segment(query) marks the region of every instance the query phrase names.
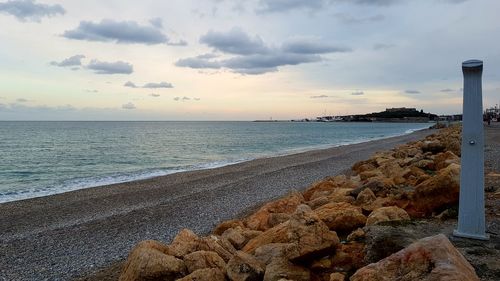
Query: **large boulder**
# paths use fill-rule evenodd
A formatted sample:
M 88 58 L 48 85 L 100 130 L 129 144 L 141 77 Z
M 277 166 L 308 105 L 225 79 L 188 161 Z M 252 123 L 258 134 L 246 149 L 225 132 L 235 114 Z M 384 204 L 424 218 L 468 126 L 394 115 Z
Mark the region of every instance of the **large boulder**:
M 264 281 L 275 281 L 284 280 L 303 281 L 307 281 L 311 280 L 311 276 L 310 272 L 307 268 L 293 264 L 286 259 L 273 259 L 271 263 L 267 265 L 265 270 Z
M 263 231 L 268 229 L 272 227 L 269 223 L 269 218 L 272 213 L 281 213 L 290 214 L 294 213 L 298 205 L 302 204 L 304 202 L 304 198 L 301 194 L 297 192 L 293 192 L 292 194 L 283 198 L 266 204 L 262 207 L 256 212 L 244 220 L 245 224 L 249 229 Z
M 437 154 L 434 158 L 434 165 L 436 169 L 436 170 L 440 170 L 444 168 L 445 168 L 451 164 L 456 164 L 460 165 L 460 158 L 452 152 L 450 151 L 445 151 L 447 152 Z
M 244 227 L 244 223 L 240 220 L 236 219 L 231 220 L 225 221 L 216 226 L 212 232 L 213 234 L 221 236 L 227 229 L 232 228 L 240 227 Z
M 188 254 L 199 250 L 203 250 L 201 240 L 195 233 L 188 229 L 182 229 L 177 235 L 172 242 L 168 247 L 168 254 L 176 257 L 181 258 Z
M 450 242 L 444 235 L 440 234 L 435 236 L 422 239 L 412 244 L 406 248 L 378 262 L 366 266 L 360 269 L 351 277 L 350 281 L 393 280 L 439 280 L 446 281 L 463 280 L 478 281 L 479 279 L 473 268 L 454 246 Z
M 298 255 L 290 258 L 293 260 L 306 260 L 318 256 L 322 256 L 326 253 L 330 253 L 340 243 L 336 233 L 329 230 L 328 226 L 306 205 L 300 205 L 295 213 L 290 220 L 266 231 L 248 242 L 242 250 L 248 253 L 254 253 L 256 249 L 264 245 L 272 243 L 295 243 L 298 247 Z
M 403 227 L 399 222 L 394 222 L 382 225 L 372 225 L 364 227 L 365 235 L 364 239 L 365 245 L 365 261 L 367 264 L 377 262 L 382 259 L 401 250 L 417 240 L 413 230 L 407 227 Z
M 362 208 L 347 203 L 341 202 L 343 203 L 330 203 L 320 207 L 314 211 L 317 215 L 331 230 L 344 232 L 352 230 L 364 225 L 366 221 L 366 217 L 362 213 Z
M 244 252 L 238 251 L 231 259 L 228 263 L 226 268 L 227 274 L 230 280 L 237 281 L 255 281 L 262 280 L 264 273 L 265 269 L 265 265 L 259 261 L 254 257 Z
M 304 198 L 307 202 L 313 199 L 312 197 L 316 192 L 316 198 L 320 196 L 321 192 L 326 192 L 326 194 L 329 194 L 336 189 L 339 188 L 351 189 L 356 187 L 357 183 L 344 175 L 338 175 L 340 176 L 330 177 L 315 183 L 304 192 Z
M 156 241 L 149 240 L 138 243 L 130 253 L 125 263 L 124 267 L 118 281 L 138 281 L 161 280 L 175 280 L 185 275 L 186 269 L 184 262 L 182 260 L 166 254 L 168 247 Z
M 441 170 L 434 176 L 416 186 L 409 205 L 405 209 L 411 216 L 418 217 L 426 216 L 430 215 L 434 212 L 439 212 L 448 207 L 458 203 L 460 187 L 460 166 L 452 163 L 445 168 Z
M 220 270 L 216 268 L 204 268 L 206 269 L 201 269 L 197 270 L 190 274 L 180 279 L 177 279 L 177 281 L 226 281 L 226 277 L 224 273 Z
M 267 265 L 274 259 L 280 258 L 284 258 L 290 260 L 295 258 L 300 255 L 299 250 L 299 246 L 295 243 L 272 243 L 261 246 L 255 250 L 254 255 L 258 260 Z
M 230 242 L 226 239 L 215 235 L 211 235 L 202 239 L 202 243 L 201 250 L 211 251 L 215 252 L 226 262 L 228 262 L 236 252 L 237 251 Z
M 211 268 L 216 268 L 222 271 L 225 271 L 226 264 L 222 258 L 216 253 L 211 251 L 197 251 L 186 255 L 183 259 L 185 263 L 187 269 L 189 273 L 193 272 L 200 269 Z
M 396 206 L 390 206 L 388 207 L 382 207 L 374 210 L 368 217 L 366 221 L 366 225 L 370 225 L 375 224 L 382 222 L 392 221 L 409 220 L 410 220 L 410 217 L 406 211 Z

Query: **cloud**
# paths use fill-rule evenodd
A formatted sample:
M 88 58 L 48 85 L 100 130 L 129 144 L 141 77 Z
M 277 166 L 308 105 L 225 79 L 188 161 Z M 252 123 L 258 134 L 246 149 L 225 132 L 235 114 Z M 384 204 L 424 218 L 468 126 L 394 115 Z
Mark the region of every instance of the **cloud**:
M 295 39 L 284 42 L 281 48 L 284 52 L 299 54 L 320 54 L 340 52 L 348 52 L 352 51 L 352 49 L 345 47 L 338 46 L 333 44 L 321 42 L 319 40 L 315 40 L 310 38 L 303 38 L 299 39 Z
M 355 96 L 359 96 L 364 95 L 364 92 L 362 91 L 354 91 L 356 92 L 352 92 L 351 95 Z
M 15 100 L 17 101 L 15 102 L 24 103 L 29 102 L 29 100 L 23 98 L 19 98 Z
M 317 95 L 309 97 L 312 99 L 317 99 L 326 98 L 330 97 L 327 95 Z
M 152 83 L 152 82 L 144 85 L 143 88 L 155 89 L 162 88 L 173 88 L 173 85 L 170 83 L 164 82 L 156 83 Z
M 133 73 L 133 65 L 130 64 L 126 62 L 121 61 L 113 62 L 103 62 L 96 60 L 92 60 L 87 66 L 87 68 L 92 70 L 97 74 L 129 74 Z
M 339 52 L 349 52 L 351 49 L 323 42 L 313 38 L 297 38 L 286 41 L 279 47 L 268 47 L 261 38 L 257 36 L 252 37 L 236 27 L 227 32 L 217 32 L 211 31 L 200 38 L 200 42 L 204 43 L 218 51 L 233 56 L 220 59 L 216 54 L 206 54 L 178 60 L 175 65 L 181 67 L 187 67 L 197 69 L 217 69 L 226 68 L 234 72 L 242 74 L 260 74 L 277 71 L 280 66 L 317 62 L 323 59 L 320 55 Z
M 150 96 L 155 97 L 160 97 L 160 94 L 155 93 L 151 93 Z
M 297 9 L 316 10 L 323 8 L 329 2 L 325 0 L 260 0 L 260 6 L 257 10 L 258 13 L 267 13 L 284 12 Z
M 454 92 L 454 90 L 449 88 L 444 89 L 440 90 L 440 92 L 446 93 L 450 92 Z
M 132 103 L 130 102 L 122 105 L 122 109 L 132 110 L 137 108 L 136 107 L 136 106 Z
M 174 97 L 173 100 L 176 101 L 183 101 L 181 102 L 189 101 L 192 99 L 189 97 L 183 96 L 185 97 Z M 196 100 L 197 100 L 197 101 L 201 99 L 197 98 L 193 99 Z
M 124 86 L 127 87 L 134 88 L 138 88 L 133 82 L 129 81 L 125 83 Z
M 343 23 L 346 24 L 355 24 L 370 23 L 383 21 L 386 17 L 380 14 L 367 17 L 355 17 L 349 14 L 343 13 L 338 13 L 334 15 L 336 16 L 335 17 Z
M 64 67 L 75 66 L 81 66 L 82 64 L 81 60 L 86 57 L 83 55 L 75 55 L 61 61 L 61 62 L 52 61 L 50 64 L 54 66 Z
M 163 88 L 173 88 L 173 86 L 171 83 L 165 82 L 161 82 L 157 83 L 153 82 L 147 83 L 140 87 L 138 86 L 134 83 L 130 81 L 127 81 L 124 85 L 125 87 L 136 88 L 158 89 Z
M 163 28 L 163 22 L 161 18 L 154 18 L 149 20 L 150 24 L 157 28 Z
M 85 92 L 92 93 L 97 93 L 100 91 L 93 89 L 95 90 L 87 89 L 86 88 Z
M 395 47 L 395 45 L 393 44 L 377 43 L 375 45 L 374 43 L 373 49 L 376 50 L 384 50 L 389 49 Z
M 256 36 L 252 38 L 239 28 L 234 28 L 227 32 L 220 32 L 210 31 L 206 34 L 201 37 L 199 41 L 204 44 L 208 45 L 216 50 L 226 53 L 244 55 L 252 54 L 265 53 L 269 51 L 260 37 Z
M 420 94 L 421 92 L 417 90 L 405 90 L 405 93 L 410 94 Z
M 124 44 L 138 43 L 151 45 L 156 44 L 169 43 L 169 38 L 165 35 L 157 28 L 153 26 L 143 26 L 134 21 L 116 21 L 108 19 L 103 19 L 100 23 L 95 23 L 88 21 L 81 21 L 78 27 L 72 30 L 65 31 L 62 36 L 70 39 L 81 40 L 105 42 L 114 42 Z
M 63 15 L 66 11 L 62 6 L 57 4 L 53 5 L 35 3 L 35 0 L 13 0 L 9 1 L 0 3 L 0 13 L 4 13 L 12 15 L 16 17 L 20 21 L 33 21 L 38 22 L 44 17 L 50 17 L 58 15 Z

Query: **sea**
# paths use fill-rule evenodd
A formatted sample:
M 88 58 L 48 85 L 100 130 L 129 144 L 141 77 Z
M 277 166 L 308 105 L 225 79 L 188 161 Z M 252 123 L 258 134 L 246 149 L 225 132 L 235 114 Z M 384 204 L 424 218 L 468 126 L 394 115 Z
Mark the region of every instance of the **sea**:
M 214 168 L 259 158 L 270 157 L 301 152 L 309 150 L 333 147 L 406 134 L 422 129 L 430 127 L 430 123 L 354 123 L 332 122 L 327 123 L 313 122 L 136 122 L 89 122 L 1 121 L 0 126 L 0 203 L 50 195 L 69 191 L 166 175 L 179 172 Z

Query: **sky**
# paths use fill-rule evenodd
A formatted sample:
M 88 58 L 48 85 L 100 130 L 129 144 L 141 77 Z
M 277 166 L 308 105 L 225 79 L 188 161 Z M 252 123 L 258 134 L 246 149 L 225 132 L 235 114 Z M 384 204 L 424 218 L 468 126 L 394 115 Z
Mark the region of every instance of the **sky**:
M 0 0 L 0 120 L 226 120 L 293 119 L 329 115 L 359 114 L 385 110 L 389 107 L 411 107 L 438 114 L 460 113 L 462 109 L 462 82 L 461 62 L 472 58 L 484 60 L 483 85 L 483 99 L 485 108 L 500 103 L 500 0 L 214 0 L 126 1 Z

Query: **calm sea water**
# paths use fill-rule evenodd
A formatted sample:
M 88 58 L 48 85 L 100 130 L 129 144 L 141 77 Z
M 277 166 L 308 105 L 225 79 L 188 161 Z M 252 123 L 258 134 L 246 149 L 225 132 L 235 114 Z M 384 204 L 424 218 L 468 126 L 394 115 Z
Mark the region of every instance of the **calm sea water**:
M 188 170 L 211 168 L 257 158 L 291 153 L 317 148 L 329 147 L 398 135 L 429 127 L 429 124 L 365 123 L 288 123 L 224 122 L 0 122 L 0 202 L 5 202 L 53 194 L 79 189 L 152 177 Z

